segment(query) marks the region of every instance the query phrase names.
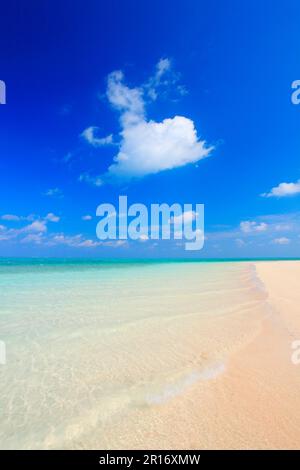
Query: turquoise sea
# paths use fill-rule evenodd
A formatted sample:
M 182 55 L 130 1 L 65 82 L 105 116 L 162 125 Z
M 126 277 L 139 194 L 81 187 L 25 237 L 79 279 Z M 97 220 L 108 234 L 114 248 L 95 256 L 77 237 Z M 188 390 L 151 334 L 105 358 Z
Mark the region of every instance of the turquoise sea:
M 256 277 L 254 265 L 251 261 L 235 262 L 209 261 L 205 262 L 157 261 L 18 259 L 0 259 L 0 339 L 6 347 L 6 364 L 0 365 L 0 404 L 1 408 L 0 445 L 3 449 L 72 448 L 122 448 L 155 445 L 155 439 L 162 439 L 159 423 L 167 405 L 181 399 L 191 387 L 197 387 L 225 372 L 228 357 L 256 332 L 257 322 L 265 312 L 265 292 Z M 174 429 L 180 417 L 175 416 Z M 197 425 L 190 421 L 189 426 Z

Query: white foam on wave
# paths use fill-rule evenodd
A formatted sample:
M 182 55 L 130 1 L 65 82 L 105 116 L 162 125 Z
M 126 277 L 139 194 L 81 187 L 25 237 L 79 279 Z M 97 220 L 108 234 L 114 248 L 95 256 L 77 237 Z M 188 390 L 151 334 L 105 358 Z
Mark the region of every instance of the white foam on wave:
M 199 381 L 204 380 L 209 380 L 214 379 L 225 371 L 225 365 L 222 363 L 217 363 L 201 371 L 194 371 L 189 374 L 183 378 L 180 382 L 175 383 L 164 388 L 160 393 L 152 395 L 148 395 L 146 398 L 146 402 L 150 405 L 160 405 L 165 403 L 173 398 L 182 394 L 190 387 Z

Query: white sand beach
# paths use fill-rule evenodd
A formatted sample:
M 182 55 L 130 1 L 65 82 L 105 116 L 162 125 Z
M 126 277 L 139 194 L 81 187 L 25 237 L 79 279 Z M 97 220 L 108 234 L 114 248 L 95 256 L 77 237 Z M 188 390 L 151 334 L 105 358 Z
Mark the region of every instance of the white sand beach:
M 300 410 L 299 401 L 300 379 L 300 365 L 294 365 L 291 360 L 292 353 L 291 342 L 300 338 L 300 261 L 255 262 L 256 273 L 267 294 L 267 309 L 254 338 L 232 354 L 223 373 L 208 380 L 200 381 L 180 398 L 176 398 L 165 407 L 157 427 L 148 431 L 152 438 L 150 447 L 159 444 L 156 433 L 160 433 L 160 442 L 164 442 L 164 448 L 171 447 L 217 449 L 300 449 Z M 174 432 L 168 432 L 172 427 L 172 418 L 175 414 L 182 418 L 174 442 Z M 249 321 L 249 329 L 254 328 Z
M 266 262 L 164 263 L 91 264 L 31 265 L 22 264 L 0 269 L 0 285 L 2 308 L 0 319 L 1 337 L 7 348 L 7 364 L 0 367 L 0 395 L 2 410 L 0 433 L 1 449 L 233 449 L 300 448 L 300 367 L 292 363 L 292 342 L 300 338 L 300 261 L 271 261 Z
M 255 330 L 252 318 L 244 318 L 254 336 L 234 352 L 216 374 L 207 375 L 205 380 L 201 377 L 183 393 L 158 408 L 135 414 L 129 427 L 135 429 L 134 433 L 126 436 L 126 440 L 119 439 L 117 446 L 126 446 L 125 442 L 129 439 L 132 447 L 143 447 L 139 440 L 139 431 L 147 435 L 147 447 L 197 449 L 300 449 L 300 410 L 299 401 L 300 379 L 300 365 L 294 365 L 291 360 L 292 353 L 291 342 L 300 338 L 300 262 L 296 261 L 255 262 L 256 273 L 267 294 L 265 314 L 256 324 Z M 119 433 L 121 437 L 128 428 L 128 423 L 123 423 Z

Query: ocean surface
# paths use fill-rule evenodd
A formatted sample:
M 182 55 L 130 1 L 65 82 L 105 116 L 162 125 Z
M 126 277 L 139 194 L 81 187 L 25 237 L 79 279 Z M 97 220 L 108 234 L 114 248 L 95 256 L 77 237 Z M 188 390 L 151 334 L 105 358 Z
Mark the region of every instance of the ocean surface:
M 199 387 L 225 373 L 229 357 L 257 333 L 258 323 L 265 311 L 266 294 L 256 277 L 254 265 L 250 262 L 101 261 L 91 260 L 1 259 L 0 264 L 0 339 L 6 347 L 6 364 L 0 365 L 0 445 L 1 449 L 76 448 L 118 448 L 134 445 L 147 447 L 149 434 L 155 434 L 167 406 L 182 398 L 193 387 Z M 180 417 L 174 415 L 174 427 Z

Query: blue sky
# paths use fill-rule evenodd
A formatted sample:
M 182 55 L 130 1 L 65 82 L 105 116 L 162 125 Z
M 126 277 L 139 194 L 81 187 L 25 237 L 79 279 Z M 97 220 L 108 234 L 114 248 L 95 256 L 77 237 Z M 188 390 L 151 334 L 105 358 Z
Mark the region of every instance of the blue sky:
M 295 0 L 285 1 L 177 1 L 55 1 L 36 2 L 28 0 L 2 5 L 0 77 L 6 83 L 7 105 L 0 105 L 0 256 L 193 257 L 247 257 L 300 256 L 300 144 L 300 107 L 291 103 L 292 82 L 300 78 L 300 3 Z M 99 244 L 96 235 L 96 207 L 103 202 L 116 204 L 119 195 L 127 194 L 129 203 L 205 203 L 205 247 L 199 252 L 187 253 L 180 244 L 173 241 L 154 242 L 146 240 L 124 243 Z

